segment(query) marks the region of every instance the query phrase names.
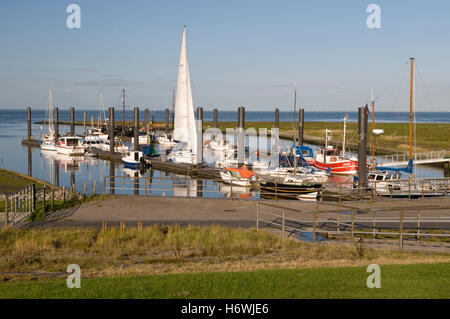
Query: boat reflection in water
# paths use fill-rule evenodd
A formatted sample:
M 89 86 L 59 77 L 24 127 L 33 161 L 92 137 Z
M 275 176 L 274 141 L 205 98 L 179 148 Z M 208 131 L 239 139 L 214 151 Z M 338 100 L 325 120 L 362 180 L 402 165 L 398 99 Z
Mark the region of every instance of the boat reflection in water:
M 219 186 L 219 191 L 222 193 L 224 198 L 243 199 L 252 199 L 257 198 L 258 194 L 258 192 L 254 189 L 250 187 L 241 186 L 237 186 L 233 185 L 220 183 Z

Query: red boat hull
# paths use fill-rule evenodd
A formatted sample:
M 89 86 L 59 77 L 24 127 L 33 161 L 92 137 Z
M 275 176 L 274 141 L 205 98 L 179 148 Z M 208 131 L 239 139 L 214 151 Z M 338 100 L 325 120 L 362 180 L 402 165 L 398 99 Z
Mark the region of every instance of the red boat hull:
M 356 174 L 358 169 L 358 162 L 356 161 L 347 160 L 345 161 L 335 162 L 325 163 L 314 161 L 313 166 L 317 168 L 323 170 L 327 170 L 328 168 L 332 169 L 329 172 L 335 174 L 352 175 Z

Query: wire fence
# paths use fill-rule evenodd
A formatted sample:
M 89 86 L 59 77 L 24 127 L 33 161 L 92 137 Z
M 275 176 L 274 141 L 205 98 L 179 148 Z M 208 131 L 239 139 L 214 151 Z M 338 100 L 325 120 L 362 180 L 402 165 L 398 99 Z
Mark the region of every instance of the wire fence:
M 417 241 L 426 238 L 433 238 L 441 240 L 446 247 L 450 247 L 450 204 L 435 206 L 404 207 L 398 208 L 370 208 L 364 209 L 354 206 L 341 206 L 316 204 L 313 209 L 301 210 L 286 206 L 259 201 L 256 207 L 256 228 L 271 228 L 279 231 L 280 235 L 284 237 L 299 235 L 306 233 L 312 233 L 312 241 L 317 242 L 319 236 L 330 237 L 365 237 L 375 239 L 387 239 L 397 238 L 399 247 L 403 248 L 406 240 L 413 239 Z
M 225 183 L 222 179 L 204 179 L 181 175 L 161 177 L 153 177 L 148 175 L 135 177 L 123 176 L 105 176 L 103 183 L 103 194 L 117 194 L 115 193 L 152 196 L 197 197 L 221 197 L 253 199 L 317 201 L 329 201 L 380 200 L 388 198 L 396 198 L 413 199 L 431 197 L 448 197 L 450 190 L 450 178 L 433 178 L 400 180 L 370 181 L 367 187 L 359 187 L 352 183 L 328 184 L 313 183 L 297 184 L 280 183 L 276 181 L 268 183 L 260 181 L 260 183 L 236 185 L 240 182 Z M 252 194 L 252 196 L 236 196 L 239 194 Z

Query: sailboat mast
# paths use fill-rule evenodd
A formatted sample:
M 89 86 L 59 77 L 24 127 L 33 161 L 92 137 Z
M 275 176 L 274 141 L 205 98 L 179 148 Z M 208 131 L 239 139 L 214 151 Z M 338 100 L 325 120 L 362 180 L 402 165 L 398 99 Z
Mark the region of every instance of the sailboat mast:
M 173 88 L 172 91 L 172 130 L 174 129 L 174 125 L 175 111 L 175 88 Z
M 343 137 L 343 144 L 342 157 L 345 157 L 346 140 L 346 130 L 347 116 L 345 116 L 344 119 Z M 328 140 L 328 132 L 327 135 L 326 139 Z
M 49 87 L 49 123 L 48 121 L 49 127 L 49 134 L 52 129 L 53 125 L 53 117 L 52 100 L 52 89 L 53 88 Z
M 122 100 L 123 104 L 122 121 L 122 136 L 125 136 L 125 89 L 123 89 L 123 95 Z
M 413 96 L 414 76 L 414 62 L 415 58 L 411 56 L 410 61 L 411 61 L 411 65 L 410 94 L 410 109 L 409 134 L 409 159 L 413 159 L 413 122 Z
M 375 113 L 374 102 L 373 89 L 371 89 L 371 93 L 372 109 L 372 148 L 372 169 L 375 169 L 374 150 L 375 144 L 375 137 L 374 133 L 375 125 Z
M 293 110 L 294 108 L 293 114 L 294 112 L 293 117 L 293 138 L 294 146 L 296 146 L 296 130 L 295 126 L 296 110 L 296 98 L 297 94 L 296 93 L 296 88 L 294 91 L 294 105 Z

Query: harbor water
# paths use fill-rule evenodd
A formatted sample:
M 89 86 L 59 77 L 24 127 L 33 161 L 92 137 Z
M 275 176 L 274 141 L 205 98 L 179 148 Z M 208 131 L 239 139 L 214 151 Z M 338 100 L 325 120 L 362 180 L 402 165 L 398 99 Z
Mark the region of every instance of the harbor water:
M 86 184 L 86 193 L 91 193 L 95 180 L 97 193 L 102 193 L 105 188 L 108 193 L 109 181 L 104 185 L 105 176 L 110 176 L 113 171 L 118 186 L 121 181 L 128 181 L 123 190 L 119 187 L 115 190 L 115 194 L 145 194 L 163 196 L 216 197 L 223 198 L 232 197 L 251 199 L 259 199 L 259 192 L 233 186 L 233 194 L 231 194 L 231 187 L 215 181 L 202 181 L 190 180 L 185 177 L 152 169 L 143 176 L 139 172 L 125 168 L 122 163 L 114 163 L 112 172 L 111 162 L 95 158 L 62 156 L 52 152 L 41 151 L 40 148 L 21 145 L 21 141 L 27 135 L 26 110 L 0 110 L 0 167 L 12 170 L 38 178 L 68 188 L 74 183 L 77 192 L 82 193 Z M 305 112 L 305 121 L 341 121 L 344 112 Z M 416 122 L 431 123 L 450 123 L 450 113 L 431 113 L 416 113 Z M 379 112 L 377 116 L 377 122 L 408 122 L 409 113 L 383 113 Z M 443 177 L 443 171 L 442 167 L 418 166 L 415 176 L 435 178 Z M 252 112 L 246 111 L 246 121 L 265 121 L 269 122 L 274 120 L 274 112 Z M 219 112 L 219 121 L 237 121 L 237 112 Z M 32 110 L 32 123 L 46 119 L 46 110 Z M 41 128 L 46 129 L 44 125 L 32 124 L 32 133 L 35 139 L 40 139 L 41 133 Z M 292 112 L 280 112 L 280 121 L 292 121 Z M 89 128 L 91 114 L 96 120 L 99 115 L 98 110 L 86 110 Z M 164 121 L 164 111 L 154 111 L 154 121 Z M 69 121 L 69 110 L 60 110 L 60 121 Z M 213 116 L 211 111 L 204 111 L 204 121 L 212 121 Z M 83 110 L 77 110 L 75 120 L 83 121 Z M 133 121 L 133 111 L 126 111 L 126 121 Z M 69 127 L 61 124 L 59 130 L 62 133 L 69 131 Z M 82 134 L 83 126 L 76 126 L 76 134 Z M 116 111 L 116 121 L 121 121 L 122 113 Z M 348 113 L 351 121 L 357 119 L 356 114 Z M 290 142 L 282 140 L 282 147 L 287 148 Z M 248 141 L 248 145 L 256 145 L 251 136 Z M 144 120 L 144 110 L 141 108 L 140 120 Z M 139 177 L 140 184 L 132 183 Z M 250 158 L 254 159 L 254 154 L 250 151 Z M 143 186 L 146 179 L 147 186 Z M 132 149 L 131 143 L 127 145 Z

